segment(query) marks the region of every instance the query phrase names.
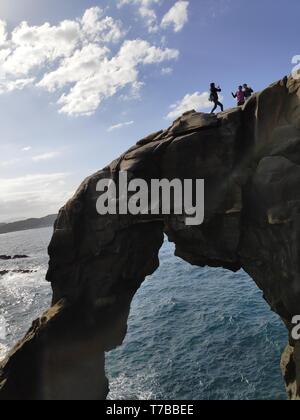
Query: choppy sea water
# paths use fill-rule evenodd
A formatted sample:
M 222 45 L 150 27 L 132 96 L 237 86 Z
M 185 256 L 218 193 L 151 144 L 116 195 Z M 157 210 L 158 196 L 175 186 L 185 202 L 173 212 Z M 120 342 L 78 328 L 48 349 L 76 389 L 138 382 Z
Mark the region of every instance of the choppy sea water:
M 147 279 L 133 301 L 128 334 L 123 346 L 107 355 L 107 371 L 111 386 L 110 399 L 223 400 L 287 399 L 279 366 L 281 353 L 287 341 L 287 335 L 284 327 L 276 315 L 271 312 L 254 283 L 243 271 L 234 274 L 224 270 L 192 267 L 174 256 L 174 247 L 166 241 L 161 251 L 161 267 L 155 274 Z M 50 285 L 44 281 L 48 261 L 46 250 L 53 230 L 44 229 L 0 235 L 0 255 L 26 254 L 31 258 L 24 260 L 0 261 L 0 270 L 32 269 L 38 272 L 31 274 L 8 274 L 0 277 L 0 358 L 24 335 L 33 320 L 47 308 L 51 299 Z

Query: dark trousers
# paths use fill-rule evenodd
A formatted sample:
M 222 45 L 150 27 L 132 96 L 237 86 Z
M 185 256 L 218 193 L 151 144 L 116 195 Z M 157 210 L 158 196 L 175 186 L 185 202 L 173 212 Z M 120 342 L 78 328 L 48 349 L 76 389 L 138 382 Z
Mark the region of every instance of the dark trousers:
M 211 113 L 214 113 L 218 106 L 220 107 L 222 112 L 224 111 L 224 107 L 222 103 L 218 101 L 214 102 L 214 104 L 215 104 L 213 109 L 212 109 Z

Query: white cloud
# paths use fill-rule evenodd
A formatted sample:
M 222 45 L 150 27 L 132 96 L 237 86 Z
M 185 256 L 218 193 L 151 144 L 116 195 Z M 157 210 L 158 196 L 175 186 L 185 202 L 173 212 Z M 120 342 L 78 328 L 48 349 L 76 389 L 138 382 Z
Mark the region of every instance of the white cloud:
M 59 156 L 59 152 L 48 152 L 50 153 L 46 153 L 32 157 L 32 160 L 35 162 L 45 161 L 53 159 L 58 156 Z
M 11 178 L 0 178 L 0 197 L 6 197 L 6 199 L 14 199 L 26 196 L 29 189 L 32 193 L 41 192 L 45 191 L 45 186 L 49 186 L 49 183 L 56 182 L 60 181 L 65 179 L 68 174 L 64 173 L 55 173 L 51 174 L 44 174 L 26 175 L 21 177 Z
M 17 164 L 22 160 L 18 158 L 14 158 L 14 159 L 7 160 L 5 161 L 1 161 L 0 164 L 0 168 L 5 168 L 13 166 Z
M 72 53 L 78 44 L 81 34 L 81 28 L 79 22 L 71 21 L 65 21 L 56 26 L 51 26 L 48 22 L 40 26 L 29 26 L 27 22 L 23 22 L 13 30 L 9 44 L 10 50 L 9 56 L 2 62 L 1 69 L 1 76 L 9 76 L 22 77 L 26 76 L 33 70 L 41 66 L 54 61 L 63 57 L 68 56 Z
M 71 89 L 67 94 L 63 94 L 58 102 L 61 106 L 60 112 L 72 115 L 92 115 L 96 110 L 105 99 L 113 96 L 122 89 L 127 86 L 134 87 L 138 86 L 139 70 L 139 66 L 163 62 L 164 61 L 177 59 L 179 54 L 177 50 L 167 49 L 162 49 L 152 46 L 147 41 L 139 40 L 125 41 L 117 55 L 111 59 L 105 58 L 98 66 L 97 70 L 91 73 L 89 67 L 87 77 L 82 77 Z
M 55 61 L 69 57 L 74 53 L 74 51 L 89 43 L 95 43 L 103 44 L 117 41 L 123 37 L 124 33 L 120 22 L 116 21 L 109 17 L 103 17 L 103 11 L 98 7 L 87 9 L 82 18 L 73 21 L 69 20 L 62 21 L 56 26 L 52 26 L 48 23 L 38 26 L 29 26 L 28 22 L 23 22 L 12 31 L 10 43 L 10 53 L 2 63 L 1 73 L 5 75 L 24 76 L 37 67 L 48 64 L 55 64 Z
M 159 27 L 157 23 L 157 18 L 156 14 L 154 10 L 147 7 L 140 7 L 139 11 L 142 18 L 144 18 L 147 24 L 149 32 L 157 32 L 159 29 Z
M 90 42 L 104 43 L 115 42 L 119 41 L 125 34 L 125 33 L 120 22 L 116 21 L 111 17 L 107 16 L 104 17 L 104 13 L 102 9 L 98 7 L 94 7 L 86 10 L 81 21 L 82 29 L 85 38 L 86 36 Z
M 99 69 L 99 61 L 104 60 L 108 52 L 108 49 L 95 44 L 89 44 L 80 50 L 75 51 L 71 58 L 69 57 L 62 60 L 59 68 L 49 73 L 46 73 L 43 78 L 38 84 L 38 86 L 45 88 L 50 92 L 63 87 L 68 84 L 80 82 L 78 81 L 89 78 L 96 74 Z
M 126 127 L 126 126 L 130 126 L 134 124 L 134 121 L 130 121 L 122 123 L 121 123 L 114 125 L 113 125 L 106 130 L 109 132 L 110 132 Z
M 16 219 L 30 217 L 37 215 L 41 216 L 57 212 L 60 207 L 69 199 L 71 195 L 67 187 L 66 182 L 69 174 L 65 173 L 54 173 L 50 174 L 45 174 L 27 175 L 22 177 L 10 178 L 0 178 L 0 197 L 1 221 L 9 220 L 13 217 Z
M 188 21 L 188 13 L 189 1 L 178 0 L 175 4 L 163 18 L 162 21 L 161 25 L 164 29 L 165 28 L 169 26 L 173 26 L 175 32 L 180 32 Z
M 141 98 L 141 90 L 145 85 L 145 83 L 140 81 L 135 81 L 130 87 L 128 92 L 124 94 L 120 95 L 120 100 L 123 101 L 140 100 Z
M 180 116 L 184 113 L 191 110 L 204 110 L 208 108 L 212 107 L 212 103 L 209 100 L 209 93 L 207 92 L 202 93 L 196 92 L 194 93 L 185 95 L 183 99 L 170 106 L 171 110 L 167 116 L 167 119 L 175 119 Z
M 14 91 L 17 90 L 22 90 L 26 87 L 27 87 L 34 84 L 35 79 L 33 78 L 29 78 L 25 79 L 20 79 L 12 81 L 13 80 L 8 80 L 4 82 L 3 83 L 0 79 L 0 94 L 1 94 Z
M 4 44 L 6 41 L 7 36 L 6 27 L 6 22 L 0 19 L 0 46 Z
M 167 75 L 171 75 L 173 72 L 173 68 L 169 67 L 164 67 L 166 68 L 162 68 L 161 73 L 161 74 L 165 76 Z
M 161 0 L 119 0 L 118 2 L 118 6 L 120 7 L 127 4 L 131 4 L 137 7 L 138 11 L 139 14 L 146 23 L 147 26 L 150 33 L 153 32 L 157 32 L 159 29 L 158 21 L 156 12 L 154 6 L 157 4 L 161 3 Z
M 57 151 L 52 151 L 54 152 L 50 152 L 38 155 L 32 157 L 28 157 L 28 159 L 32 160 L 34 162 L 48 161 L 57 157 L 61 154 Z M 0 161 L 0 168 L 7 168 L 15 165 L 21 162 L 24 162 L 24 159 L 18 158 L 13 158 L 9 160 Z M 22 148 L 21 151 L 26 153 L 32 150 L 33 149 L 29 146 Z
M 157 47 L 144 40 L 129 40 L 121 41 L 125 34 L 120 22 L 104 15 L 103 10 L 97 7 L 86 10 L 82 18 L 73 21 L 69 20 L 64 21 L 55 26 L 46 23 L 40 26 L 29 26 L 28 22 L 23 22 L 12 31 L 10 38 L 5 44 L 5 48 L 0 49 L 0 94 L 34 85 L 52 92 L 61 91 L 57 102 L 60 107 L 60 112 L 73 116 L 93 114 L 105 99 L 114 96 L 127 86 L 129 92 L 137 94 L 142 84 L 139 78 L 139 68 L 143 66 L 177 59 L 179 54 L 177 50 Z M 160 0 L 139 0 L 140 7 L 148 7 Z M 120 46 L 113 57 L 110 48 L 111 43 L 120 41 Z M 6 40 L 6 31 L 4 23 L 0 27 L 4 28 L 2 38 Z M 126 0 L 121 3 L 127 3 L 132 0 Z

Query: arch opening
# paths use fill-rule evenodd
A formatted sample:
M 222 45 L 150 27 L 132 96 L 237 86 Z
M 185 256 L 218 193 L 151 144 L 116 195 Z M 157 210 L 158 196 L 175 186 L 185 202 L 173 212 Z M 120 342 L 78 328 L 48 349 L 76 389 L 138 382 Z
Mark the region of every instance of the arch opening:
M 196 267 L 174 256 L 175 248 L 166 238 L 160 253 L 160 267 L 153 275 L 148 277 L 137 292 L 132 302 L 127 335 L 122 346 L 106 355 L 106 372 L 110 385 L 109 400 L 125 399 L 134 400 L 140 399 L 163 400 L 222 400 L 226 399 L 253 400 L 259 399 L 274 400 L 286 400 L 286 394 L 279 366 L 281 354 L 286 344 L 286 330 L 278 316 L 270 311 L 259 290 L 249 276 L 242 270 L 236 273 L 223 269 L 204 268 Z

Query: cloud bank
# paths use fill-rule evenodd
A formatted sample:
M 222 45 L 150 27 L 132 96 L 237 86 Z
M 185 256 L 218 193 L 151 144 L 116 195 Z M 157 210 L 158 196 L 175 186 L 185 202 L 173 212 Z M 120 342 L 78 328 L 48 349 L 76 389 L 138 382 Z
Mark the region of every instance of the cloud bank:
M 193 110 L 199 111 L 200 110 L 204 110 L 208 108 L 212 108 L 212 104 L 209 100 L 209 96 L 210 96 L 208 92 L 201 93 L 195 92 L 195 93 L 186 95 L 180 100 L 170 106 L 170 111 L 166 118 L 170 120 L 173 120 L 180 116 L 184 113 L 188 111 Z
M 12 217 L 16 220 L 25 218 L 33 215 L 42 216 L 57 212 L 60 207 L 71 197 L 72 191 L 66 192 L 66 182 L 68 177 L 68 173 L 52 173 L 50 174 L 41 174 L 29 175 L 12 178 L 0 178 L 0 195 L 1 221 L 9 221 Z
M 8 34 L 5 21 L 0 20 L 0 94 L 23 89 L 29 86 L 34 86 L 58 95 L 57 103 L 59 108 L 59 112 L 71 116 L 90 115 L 94 113 L 105 99 L 112 97 L 125 88 L 135 91 L 142 85 L 140 78 L 140 67 L 168 62 L 177 59 L 179 55 L 179 50 L 158 47 L 143 39 L 125 40 L 126 33 L 121 22 L 105 15 L 103 10 L 97 6 L 85 11 L 83 16 L 75 20 L 65 20 L 56 25 L 52 26 L 48 23 L 38 26 L 30 26 L 27 22 L 23 22 Z M 140 12 L 151 20 L 150 6 L 160 0 L 132 0 L 140 5 Z M 122 4 L 130 3 L 131 0 L 121 0 Z M 112 46 L 116 53 L 112 54 Z

